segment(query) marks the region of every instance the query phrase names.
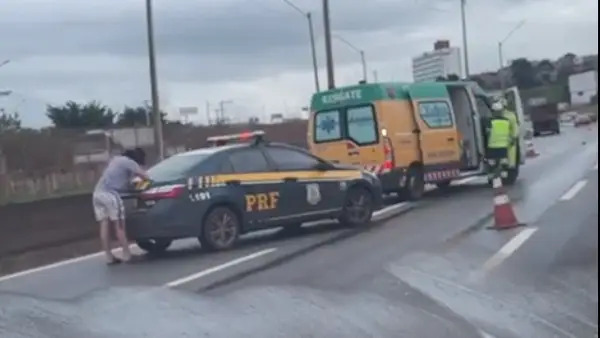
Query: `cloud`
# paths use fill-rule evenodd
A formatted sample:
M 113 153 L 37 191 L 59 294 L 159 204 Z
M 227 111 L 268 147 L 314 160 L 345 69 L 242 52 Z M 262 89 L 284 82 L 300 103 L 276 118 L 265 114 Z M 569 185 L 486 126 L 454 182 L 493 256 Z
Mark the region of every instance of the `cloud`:
M 280 0 L 154 1 L 155 35 L 162 104 L 175 116 L 176 107 L 192 105 L 204 107 L 206 101 L 215 102 L 230 97 L 237 98 L 229 110 L 240 119 L 246 119 L 252 111 L 265 115 L 278 112 L 297 112 L 307 102 L 314 88 L 310 55 L 307 20 Z M 0 104 L 22 110 L 26 124 L 38 126 L 48 123 L 43 116 L 43 103 L 59 103 L 68 99 L 85 100 L 97 99 L 118 108 L 126 104 L 138 104 L 149 97 L 145 10 L 143 0 L 107 0 L 100 2 L 73 0 L 4 0 L 0 31 L 8 32 L 0 46 L 0 59 L 11 59 L 12 63 L 0 68 L 0 87 L 15 90 L 13 97 L 0 99 Z M 482 1 L 468 0 L 467 12 L 471 69 L 475 72 L 497 69 L 497 43 L 522 19 L 528 22 L 504 45 L 507 59 L 523 56 L 532 58 L 557 57 L 567 52 L 582 54 L 597 53 L 598 29 L 598 3 L 587 0 L 510 0 Z M 368 6 L 361 0 L 331 1 L 331 29 L 365 51 L 369 70 L 377 70 L 379 80 L 411 80 L 410 57 L 431 49 L 434 39 L 447 38 L 455 45 L 461 45 L 460 14 L 459 2 L 452 0 L 370 0 Z M 337 84 L 356 83 L 362 76 L 359 54 L 335 39 L 333 43 Z M 319 0 L 295 0 L 298 6 L 313 12 L 322 87 L 325 83 L 321 4 Z

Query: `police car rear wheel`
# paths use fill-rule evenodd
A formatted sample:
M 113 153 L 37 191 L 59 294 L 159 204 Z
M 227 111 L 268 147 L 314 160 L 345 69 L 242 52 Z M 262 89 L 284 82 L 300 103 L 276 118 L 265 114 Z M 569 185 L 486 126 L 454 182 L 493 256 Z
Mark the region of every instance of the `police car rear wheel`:
M 366 189 L 357 187 L 350 190 L 347 196 L 342 215 L 339 220 L 342 224 L 354 227 L 357 226 L 362 226 L 370 222 L 373 212 L 373 195 Z
M 199 239 L 203 248 L 213 251 L 224 250 L 228 249 L 234 246 L 239 236 L 240 222 L 238 215 L 229 207 L 216 207 L 208 213 L 203 224 L 202 233 Z
M 167 239 L 150 239 L 146 240 L 139 240 L 135 243 L 143 250 L 151 254 L 157 254 L 164 253 L 168 249 L 172 242 L 171 240 Z

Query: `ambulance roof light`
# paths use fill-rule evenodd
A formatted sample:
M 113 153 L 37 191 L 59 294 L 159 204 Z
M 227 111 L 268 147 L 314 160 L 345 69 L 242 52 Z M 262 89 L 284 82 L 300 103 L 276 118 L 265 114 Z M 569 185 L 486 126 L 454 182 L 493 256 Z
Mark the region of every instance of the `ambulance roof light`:
M 223 145 L 230 143 L 236 142 L 247 142 L 253 139 L 256 144 L 262 141 L 265 134 L 265 132 L 261 130 L 255 131 L 248 131 L 237 134 L 224 135 L 209 137 L 208 136 L 207 141 L 214 146 L 218 146 Z

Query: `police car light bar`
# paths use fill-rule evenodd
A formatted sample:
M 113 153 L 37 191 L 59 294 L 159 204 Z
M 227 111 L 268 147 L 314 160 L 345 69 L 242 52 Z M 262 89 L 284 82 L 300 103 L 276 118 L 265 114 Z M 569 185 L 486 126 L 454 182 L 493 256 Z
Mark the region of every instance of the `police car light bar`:
M 258 140 L 264 136 L 265 132 L 261 130 L 256 130 L 258 131 L 245 132 L 238 134 L 225 135 L 209 137 L 207 138 L 207 142 L 212 143 L 216 145 L 223 145 L 231 141 L 240 141 L 244 142 L 253 139 Z

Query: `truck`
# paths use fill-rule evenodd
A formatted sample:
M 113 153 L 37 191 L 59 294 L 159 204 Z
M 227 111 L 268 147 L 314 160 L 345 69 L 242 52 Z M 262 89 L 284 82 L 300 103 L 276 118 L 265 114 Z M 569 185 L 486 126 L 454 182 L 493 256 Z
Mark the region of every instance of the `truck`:
M 449 186 L 452 181 L 469 177 L 487 175 L 486 159 L 487 129 L 492 113 L 490 96 L 473 81 L 448 81 L 442 82 L 398 83 L 363 83 L 316 93 L 312 96 L 307 136 L 310 151 L 316 155 L 332 162 L 361 167 L 380 177 L 384 193 L 396 193 L 406 200 L 417 200 L 424 194 L 426 184 L 434 184 L 442 188 Z M 524 163 L 524 137 L 526 129 L 521 122 L 517 163 L 508 169 L 508 177 L 504 178 L 505 184 L 514 184 L 519 174 L 519 166 Z M 514 87 L 505 91 L 514 102 L 515 109 L 520 121 L 523 121 L 523 111 L 518 89 Z
M 538 136 L 545 132 L 549 132 L 555 134 L 560 134 L 560 115 L 557 104 L 544 102 L 539 104 L 529 105 L 528 111 L 532 126 L 534 136 Z

